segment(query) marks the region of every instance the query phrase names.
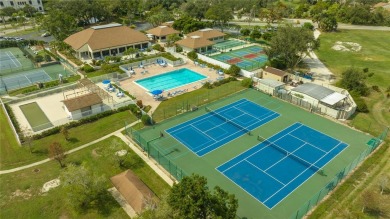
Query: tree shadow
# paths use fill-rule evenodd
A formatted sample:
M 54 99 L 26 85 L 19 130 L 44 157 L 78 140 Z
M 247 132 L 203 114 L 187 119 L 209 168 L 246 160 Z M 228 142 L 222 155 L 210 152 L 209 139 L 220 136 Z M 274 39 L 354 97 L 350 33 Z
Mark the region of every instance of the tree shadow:
M 137 169 L 141 168 L 145 166 L 145 165 L 146 164 L 138 159 L 134 159 L 128 158 L 124 160 L 121 166 L 121 169 Z
M 68 141 L 68 142 L 72 143 L 76 143 L 80 141 L 76 138 L 72 137 L 73 138 L 69 138 Z
M 40 155 L 47 155 L 48 153 L 48 149 L 36 149 L 34 150 L 33 148 L 32 152 L 33 154 Z
M 118 206 L 118 204 L 112 195 L 107 191 L 106 191 L 102 194 L 98 196 L 100 197 L 96 200 L 94 208 L 95 206 L 95 208 L 99 213 L 100 214 L 104 216 L 108 216 L 111 214 L 112 210 Z

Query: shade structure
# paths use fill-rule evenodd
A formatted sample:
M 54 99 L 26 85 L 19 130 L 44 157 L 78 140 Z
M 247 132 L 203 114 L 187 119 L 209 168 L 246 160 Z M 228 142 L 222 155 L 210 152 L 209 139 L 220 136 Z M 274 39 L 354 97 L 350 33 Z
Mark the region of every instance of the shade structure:
M 151 94 L 155 95 L 159 95 L 159 94 L 163 93 L 163 90 L 155 90 L 151 91 Z

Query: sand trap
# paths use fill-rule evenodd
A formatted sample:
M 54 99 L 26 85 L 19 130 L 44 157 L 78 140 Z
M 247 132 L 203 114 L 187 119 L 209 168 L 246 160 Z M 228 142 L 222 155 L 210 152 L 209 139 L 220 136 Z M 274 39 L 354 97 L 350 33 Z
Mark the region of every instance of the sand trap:
M 349 51 L 356 52 L 360 51 L 362 47 L 361 46 L 360 44 L 351 42 L 345 42 L 337 41 L 332 47 L 333 50 L 340 51 Z
M 127 150 L 119 150 L 121 151 L 117 151 L 115 154 L 118 156 L 123 156 L 127 154 L 128 153 Z
M 42 193 L 46 193 L 47 192 L 51 189 L 59 186 L 60 185 L 60 181 L 59 179 L 56 179 L 49 181 L 44 184 L 41 190 Z

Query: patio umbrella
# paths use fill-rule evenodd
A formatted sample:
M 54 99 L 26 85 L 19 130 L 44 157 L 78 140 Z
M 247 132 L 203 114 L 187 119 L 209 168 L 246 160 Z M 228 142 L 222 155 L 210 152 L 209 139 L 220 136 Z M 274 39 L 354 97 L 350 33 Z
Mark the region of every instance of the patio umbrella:
M 106 85 L 109 84 L 110 84 L 110 80 L 103 80 L 102 83 Z
M 158 95 L 164 92 L 163 91 L 163 90 L 155 90 L 150 93 L 154 95 Z

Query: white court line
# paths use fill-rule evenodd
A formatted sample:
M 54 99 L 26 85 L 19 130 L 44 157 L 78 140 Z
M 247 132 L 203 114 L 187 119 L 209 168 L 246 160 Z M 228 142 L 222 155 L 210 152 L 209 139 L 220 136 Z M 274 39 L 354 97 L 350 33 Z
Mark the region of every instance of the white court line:
M 298 186 L 290 192 L 285 196 L 271 208 L 268 209 L 271 209 L 276 206 L 282 201 L 286 198 L 297 189 L 313 176 L 315 174 L 313 174 L 309 177 Z M 325 166 L 340 154 L 350 145 L 346 145 L 348 146 L 346 147 L 335 156 L 326 163 L 322 166 L 324 167 Z M 286 184 L 286 186 L 292 182 L 292 181 L 296 179 L 294 178 L 293 180 Z M 272 195 L 273 196 L 277 194 L 280 190 L 279 190 Z M 336 148 L 339 144 L 337 145 L 331 150 L 331 151 Z M 304 173 L 305 171 L 309 169 L 309 168 L 307 169 L 300 174 L 300 175 Z M 272 198 L 270 197 L 265 201 L 264 200 L 264 204 L 269 198 Z M 340 140 L 340 145 L 342 143 Z M 319 160 L 322 159 L 321 157 Z M 296 177 L 297 178 L 299 175 Z
M 321 149 L 322 148 L 316 147 L 316 146 L 311 144 L 311 143 L 306 142 L 306 141 L 299 138 L 295 136 L 290 133 L 289 134 L 289 135 L 303 142 L 304 142 L 310 146 L 315 148 L 326 153 L 326 151 Z
M 235 132 L 232 134 L 228 136 L 227 136 L 219 141 L 215 143 L 218 143 L 223 140 L 239 132 L 243 131 L 245 131 L 240 129 L 236 132 Z M 230 141 L 223 144 L 224 145 L 242 136 L 241 134 L 240 136 L 238 136 Z M 201 151 L 214 145 L 210 145 L 198 151 L 197 152 Z M 218 147 L 214 149 L 206 153 L 206 154 L 209 153 L 214 150 L 220 148 Z M 265 118 L 263 119 L 265 119 L 275 114 L 271 114 L 271 115 Z
M 26 76 L 28 75 L 24 75 L 24 76 L 32 85 L 32 81 Z
M 267 147 L 263 147 L 258 150 L 254 152 L 248 156 L 242 159 L 238 162 L 228 168 L 223 171 L 224 172 L 232 168 L 240 163 L 256 154 L 266 148 Z M 224 163 L 217 167 L 218 168 L 222 166 L 232 160 L 238 157 L 257 146 L 263 143 L 258 143 L 260 144 L 257 144 L 251 148 L 234 157 L 228 161 Z M 274 141 L 276 141 L 282 138 L 288 134 L 290 134 L 288 133 L 284 135 L 283 135 L 279 138 Z M 271 138 L 281 132 L 277 132 L 279 133 L 272 135 L 274 136 L 268 137 Z M 292 130 L 293 131 L 299 128 L 300 126 Z M 291 124 L 290 128 L 292 126 Z
M 19 67 L 10 56 L 8 53 L 6 53 L 10 60 L 14 63 L 15 67 Z
M 283 185 L 283 186 L 286 185 L 274 177 L 258 167 L 250 162 L 251 161 L 246 160 L 245 161 L 254 167 L 267 175 Z
M 207 134 L 196 127 L 191 124 L 190 126 L 197 130 L 202 134 L 208 137 L 216 142 L 216 140 L 212 137 Z
M 19 64 L 17 67 L 23 66 L 22 65 L 19 61 L 13 54 L 10 50 L 9 53 L 11 53 L 14 58 Z
M 194 120 L 205 115 L 207 115 L 207 116 L 194 122 L 189 123 L 189 124 L 182 127 L 178 129 L 176 129 L 173 131 L 171 132 L 173 133 L 181 129 L 185 128 L 185 127 L 207 119 L 211 117 L 216 117 L 213 114 L 209 113 L 208 114 L 210 115 L 204 114 L 199 116 L 191 119 L 191 120 L 183 122 L 175 126 L 175 127 L 189 122 L 190 121 Z M 222 112 L 223 112 L 227 110 L 233 108 L 231 107 L 228 108 L 221 111 Z M 243 100 L 247 100 L 245 99 L 241 99 L 233 103 L 230 104 L 233 104 L 237 102 Z M 236 104 L 239 105 L 243 103 L 238 103 L 240 104 Z M 228 104 L 227 106 L 229 106 Z M 221 106 L 220 108 L 222 108 Z
M 309 164 L 311 165 L 309 166 L 313 166 L 313 164 L 293 154 L 295 152 L 301 148 L 305 145 L 306 145 L 305 143 L 303 144 L 295 150 L 291 152 L 289 152 L 286 150 L 288 154 L 286 155 L 281 159 L 276 162 L 265 170 L 263 171 L 266 171 L 273 167 L 287 158 L 292 154 L 294 156 L 300 159 L 301 159 Z M 275 144 L 273 145 L 276 145 L 277 147 L 281 147 Z M 273 142 L 270 143 L 273 144 Z

